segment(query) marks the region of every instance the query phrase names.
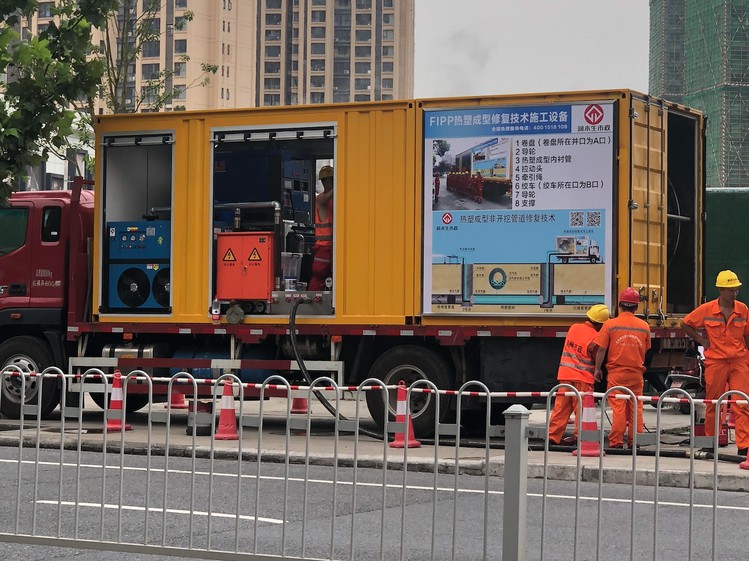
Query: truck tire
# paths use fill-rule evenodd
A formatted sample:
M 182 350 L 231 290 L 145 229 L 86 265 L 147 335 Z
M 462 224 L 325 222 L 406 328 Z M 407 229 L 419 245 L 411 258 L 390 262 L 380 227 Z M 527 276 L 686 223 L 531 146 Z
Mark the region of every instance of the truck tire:
M 9 339 L 0 345 L 0 371 L 11 365 L 17 366 L 25 372 L 40 372 L 47 368 L 54 365 L 51 350 L 46 342 L 39 338 L 28 336 L 19 336 Z M 0 412 L 4 416 L 15 419 L 21 419 L 21 376 L 8 376 L 0 377 Z M 52 378 L 43 379 L 41 412 L 42 418 L 46 417 L 58 406 L 60 399 L 60 386 L 57 379 Z M 26 378 L 25 398 L 26 404 L 37 405 L 39 396 L 40 377 Z M 26 415 L 30 418 L 36 418 L 36 415 Z
M 128 413 L 132 413 L 138 411 L 148 405 L 148 394 L 130 394 L 127 396 L 126 411 Z M 94 402 L 103 410 L 105 407 L 104 394 L 100 392 L 91 392 L 89 395 Z
M 370 370 L 370 377 L 381 380 L 387 385 L 396 385 L 402 380 L 409 386 L 417 380 L 426 379 L 431 381 L 440 389 L 452 389 L 453 376 L 447 362 L 433 350 L 413 345 L 402 345 L 388 350 L 377 359 Z M 410 404 L 411 419 L 416 437 L 428 437 L 434 435 L 436 408 L 436 396 L 430 393 L 412 393 Z M 366 392 L 367 404 L 371 416 L 380 428 L 384 427 L 385 406 L 381 391 L 375 390 Z M 397 402 L 397 392 L 392 390 L 388 392 L 388 421 L 395 421 Z M 444 421 L 449 414 L 447 397 L 440 396 L 440 422 Z

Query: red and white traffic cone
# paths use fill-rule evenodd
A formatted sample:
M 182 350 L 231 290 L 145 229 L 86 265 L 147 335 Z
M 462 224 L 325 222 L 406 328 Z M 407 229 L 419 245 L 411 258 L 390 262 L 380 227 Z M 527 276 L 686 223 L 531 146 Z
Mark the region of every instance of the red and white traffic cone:
M 170 401 L 164 405 L 164 408 L 170 408 L 173 410 L 181 410 L 188 409 L 188 405 L 183 394 L 177 391 L 172 391 L 170 395 Z
M 238 440 L 237 423 L 231 379 L 227 379 L 224 384 L 223 392 L 221 400 L 221 407 L 219 417 L 219 424 L 215 436 L 215 440 Z
M 392 448 L 416 448 L 420 447 L 420 443 L 415 437 L 412 420 L 408 406 L 407 395 L 407 389 L 404 382 L 400 381 L 398 385 L 397 396 L 396 419 L 396 423 L 406 423 L 408 426 L 407 430 L 408 434 L 407 440 L 404 432 L 396 432 L 394 440 L 388 445 Z
M 107 412 L 114 411 L 120 411 L 120 418 L 107 418 L 106 425 L 106 431 L 108 432 L 119 431 L 123 429 L 123 422 L 124 424 L 124 430 L 132 430 L 132 426 L 124 422 L 123 399 L 123 393 L 121 375 L 120 370 L 115 370 L 114 377 L 109 405 Z
M 598 431 L 596 416 L 595 400 L 592 393 L 586 393 L 582 396 L 583 412 L 582 410 L 580 432 L 578 440 L 580 444 L 580 455 L 583 457 L 596 457 L 602 454 L 605 455 L 605 452 L 600 448 L 598 440 L 592 441 L 583 438 L 582 431 Z M 576 456 L 578 452 L 577 448 L 571 452 Z
M 296 397 L 292 399 L 291 410 L 290 412 L 293 414 L 305 414 L 305 415 L 309 412 L 308 405 L 308 400 L 309 399 L 305 398 Z

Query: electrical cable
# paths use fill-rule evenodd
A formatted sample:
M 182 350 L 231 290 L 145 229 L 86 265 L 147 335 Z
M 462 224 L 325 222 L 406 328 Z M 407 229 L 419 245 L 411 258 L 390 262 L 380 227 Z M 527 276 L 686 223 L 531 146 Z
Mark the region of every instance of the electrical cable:
M 299 352 L 296 336 L 296 331 L 295 324 L 297 311 L 300 305 L 311 303 L 310 299 L 304 298 L 299 298 L 293 305 L 289 317 L 289 326 L 290 338 L 295 357 L 304 378 L 308 384 L 312 385 L 313 381 L 311 376 Z M 340 413 L 318 389 L 312 392 L 320 403 L 338 420 L 348 421 L 349 419 Z M 365 428 L 359 427 L 359 433 L 378 440 L 384 440 L 386 435 Z

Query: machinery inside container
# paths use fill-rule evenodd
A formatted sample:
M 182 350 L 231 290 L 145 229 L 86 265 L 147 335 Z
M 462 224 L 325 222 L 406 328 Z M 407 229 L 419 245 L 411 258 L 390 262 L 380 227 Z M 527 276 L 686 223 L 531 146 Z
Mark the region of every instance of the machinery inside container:
M 313 271 L 313 250 L 316 242 L 315 229 L 315 208 L 317 192 L 322 189 L 318 180 L 318 172 L 322 166 L 334 164 L 334 136 L 331 128 L 317 127 L 300 129 L 247 130 L 215 132 L 213 138 L 212 171 L 213 246 L 212 313 L 224 315 L 230 323 L 237 323 L 250 314 L 288 314 L 295 301 L 302 297 L 310 302 L 298 310 L 300 315 L 332 315 L 333 272 L 325 280 L 323 290 L 307 290 Z

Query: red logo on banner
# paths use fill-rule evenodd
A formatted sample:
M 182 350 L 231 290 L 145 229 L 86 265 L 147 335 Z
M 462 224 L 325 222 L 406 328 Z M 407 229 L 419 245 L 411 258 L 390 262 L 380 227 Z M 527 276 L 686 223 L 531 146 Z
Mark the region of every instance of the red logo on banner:
M 449 225 L 452 221 L 453 218 L 451 214 L 449 213 L 444 213 L 442 217 L 442 222 L 447 225 Z
M 601 106 L 596 104 L 594 104 L 587 107 L 584 112 L 584 117 L 587 122 L 592 125 L 597 125 L 602 121 L 604 116 L 604 112 Z

